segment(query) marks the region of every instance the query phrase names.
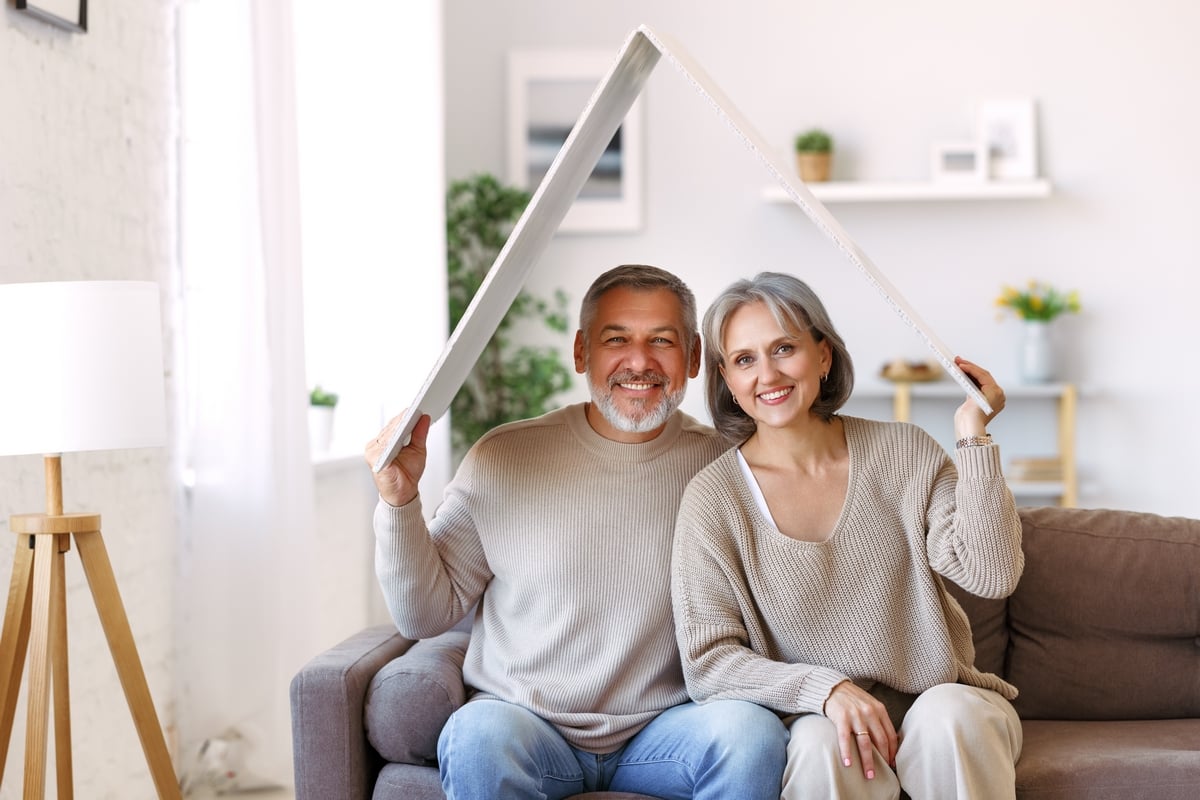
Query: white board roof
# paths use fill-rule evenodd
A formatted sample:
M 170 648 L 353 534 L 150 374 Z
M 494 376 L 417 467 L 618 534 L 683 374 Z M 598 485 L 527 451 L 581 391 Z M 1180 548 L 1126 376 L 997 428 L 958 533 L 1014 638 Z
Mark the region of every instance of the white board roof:
M 858 246 L 828 210 L 790 169 L 783 168 L 772 148 L 705 71 L 676 41 L 643 25 L 630 34 L 571 131 L 416 397 L 406 410 L 387 447 L 372 468 L 377 472 L 391 462 L 408 439 L 418 418 L 427 413 L 436 422 L 445 412 L 561 223 L 604 150 L 661 59 L 665 57 L 752 153 L 756 155 L 787 195 L 881 294 L 887 303 L 922 338 L 951 377 L 988 414 L 992 409 L 975 384 L 954 363 L 953 354 L 925 323 L 897 289 Z

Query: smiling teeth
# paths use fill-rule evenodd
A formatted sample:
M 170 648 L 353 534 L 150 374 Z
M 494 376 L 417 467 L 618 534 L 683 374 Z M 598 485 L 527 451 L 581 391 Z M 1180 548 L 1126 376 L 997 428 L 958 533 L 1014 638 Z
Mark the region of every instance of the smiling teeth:
M 646 383 L 621 383 L 622 387 L 630 390 L 641 391 L 647 390 L 653 388 L 656 384 Z
M 773 392 L 765 393 L 760 395 L 761 399 L 768 401 L 781 398 L 789 394 L 791 390 L 789 389 L 782 389 Z

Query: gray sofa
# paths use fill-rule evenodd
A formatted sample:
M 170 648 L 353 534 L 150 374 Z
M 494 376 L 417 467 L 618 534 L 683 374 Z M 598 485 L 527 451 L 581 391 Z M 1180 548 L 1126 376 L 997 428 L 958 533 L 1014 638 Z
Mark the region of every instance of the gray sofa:
M 1018 798 L 1189 800 L 1200 797 L 1200 521 L 1124 511 L 1047 508 L 1021 508 L 1027 568 L 1015 594 L 1003 600 L 982 600 L 952 589 L 972 620 L 979 667 L 1006 677 L 1022 691 L 1015 704 L 1023 723 L 1026 744 L 1017 768 Z M 436 740 L 445 718 L 465 700 L 460 671 L 468 634 L 461 629 L 415 644 L 386 626 L 365 630 L 313 659 L 293 678 L 291 694 L 297 800 L 442 800 L 436 765 Z

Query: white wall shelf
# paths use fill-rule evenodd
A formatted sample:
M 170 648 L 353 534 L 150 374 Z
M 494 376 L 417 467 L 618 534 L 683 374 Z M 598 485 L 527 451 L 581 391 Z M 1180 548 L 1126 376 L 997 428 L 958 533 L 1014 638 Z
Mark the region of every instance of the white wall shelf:
M 819 200 L 829 203 L 849 203 L 1024 199 L 1046 198 L 1052 193 L 1052 187 L 1048 179 L 974 182 L 966 181 L 921 182 L 879 181 L 837 181 L 808 183 L 808 187 Z M 781 185 L 770 185 L 763 190 L 763 200 L 774 203 L 791 203 L 791 199 Z

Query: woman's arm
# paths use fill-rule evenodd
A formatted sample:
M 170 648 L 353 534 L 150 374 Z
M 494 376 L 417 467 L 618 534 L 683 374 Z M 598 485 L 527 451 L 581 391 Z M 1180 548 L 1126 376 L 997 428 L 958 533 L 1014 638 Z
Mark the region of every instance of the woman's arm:
M 736 699 L 754 702 L 782 713 L 820 712 L 833 687 L 847 678 L 835 670 L 804 664 L 790 664 L 772 660 L 754 648 L 762 643 L 763 621 L 746 615 L 752 604 L 749 589 L 742 577 L 745 569 L 732 545 L 727 521 L 719 522 L 712 509 L 721 503 L 711 502 L 693 485 L 685 495 L 677 522 L 672 563 L 672 594 L 678 643 L 688 692 L 696 702 L 718 699 Z
M 928 528 L 926 543 L 930 567 L 975 595 L 994 598 L 1007 596 L 1014 591 L 1023 569 L 1024 559 L 1021 543 L 1021 526 L 1014 499 L 1003 476 L 999 448 L 986 433 L 986 424 L 1005 407 L 1004 393 L 986 369 L 958 357 L 955 362 L 977 383 L 993 408 L 992 414 L 986 414 L 969 398 L 955 412 L 955 431 L 958 438 L 954 455 L 957 466 L 946 458 L 939 472 L 926 515 Z

